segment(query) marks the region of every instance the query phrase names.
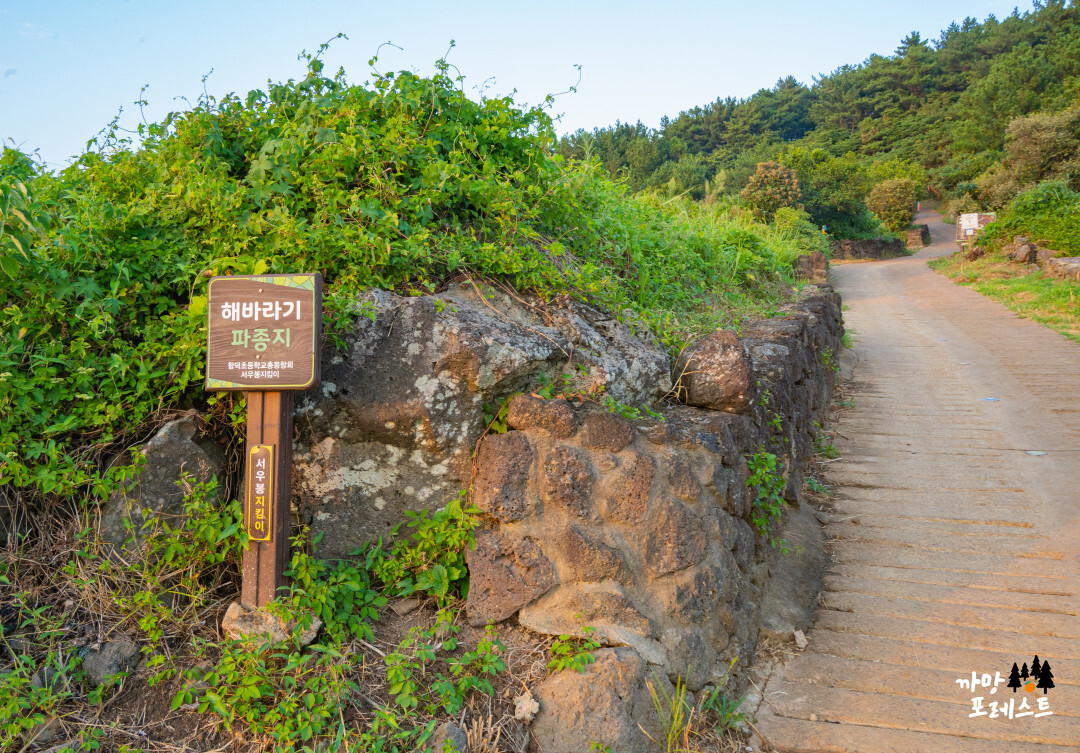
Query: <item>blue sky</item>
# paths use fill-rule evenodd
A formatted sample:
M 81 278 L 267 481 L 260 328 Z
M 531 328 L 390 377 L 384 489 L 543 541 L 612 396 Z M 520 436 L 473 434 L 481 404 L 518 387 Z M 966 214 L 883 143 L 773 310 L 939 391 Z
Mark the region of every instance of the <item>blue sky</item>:
M 561 117 L 560 132 L 637 119 L 655 127 L 662 117 L 725 96 L 745 97 L 789 74 L 802 81 L 877 53 L 890 55 L 902 37 L 913 29 L 932 39 L 952 20 L 1008 15 L 1016 3 L 987 0 L 912 0 L 900 4 L 847 0 L 832 2 L 687 2 L 666 4 L 636 1 L 515 3 L 511 2 L 276 2 L 93 0 L 0 0 L 0 139 L 28 151 L 36 150 L 53 167 L 63 166 L 123 107 L 122 124 L 137 124 L 139 88 L 148 83 L 146 118 L 152 121 L 186 105 L 176 97 L 195 99 L 202 90 L 201 77 L 213 69 L 206 86 L 213 95 L 262 87 L 268 79 L 281 80 L 304 74 L 297 55 L 342 32 L 350 38 L 335 42 L 325 57 L 330 72 L 343 65 L 351 81 L 362 82 L 369 76 L 367 62 L 381 42 L 391 41 L 403 50 L 384 46 L 378 68 L 430 73 L 452 38 L 457 44 L 449 59 L 467 76 L 467 89 L 488 82 L 490 95 L 517 90 L 519 102 L 540 103 L 546 94 L 564 91 L 577 80 L 576 64 L 583 66 L 579 92 L 559 97 L 552 111 Z

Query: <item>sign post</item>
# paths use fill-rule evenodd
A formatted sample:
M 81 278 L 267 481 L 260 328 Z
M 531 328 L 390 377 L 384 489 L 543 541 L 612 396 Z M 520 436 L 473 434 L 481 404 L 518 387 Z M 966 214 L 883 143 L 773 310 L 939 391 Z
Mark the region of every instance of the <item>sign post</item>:
M 289 554 L 293 392 L 316 386 L 320 383 L 320 353 L 322 310 L 322 280 L 319 274 L 213 277 L 208 284 L 208 344 L 205 388 L 214 391 L 244 391 L 248 408 L 243 511 L 249 542 L 244 554 L 241 604 L 252 609 L 266 605 L 282 585 Z

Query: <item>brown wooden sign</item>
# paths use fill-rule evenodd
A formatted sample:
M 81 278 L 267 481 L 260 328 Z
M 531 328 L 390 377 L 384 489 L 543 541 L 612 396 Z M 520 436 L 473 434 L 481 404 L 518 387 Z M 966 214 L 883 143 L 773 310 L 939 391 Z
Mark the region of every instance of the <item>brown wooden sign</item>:
M 267 605 L 285 583 L 284 575 L 289 559 L 290 511 L 294 392 L 319 385 L 322 308 L 322 280 L 320 274 L 287 274 L 279 275 L 213 277 L 208 286 L 206 389 L 211 390 L 244 390 L 247 406 L 244 518 L 249 541 L 243 557 L 242 604 L 253 609 Z
M 318 385 L 320 380 L 319 348 L 321 336 L 322 306 L 322 277 L 318 273 L 251 276 L 223 276 L 211 278 L 208 285 L 207 324 L 208 338 L 206 384 L 207 390 L 303 390 Z
M 275 445 L 253 445 L 248 452 L 248 462 L 246 470 L 246 488 L 245 522 L 250 541 L 273 541 L 273 533 L 274 503 L 276 490 L 274 481 L 275 457 Z

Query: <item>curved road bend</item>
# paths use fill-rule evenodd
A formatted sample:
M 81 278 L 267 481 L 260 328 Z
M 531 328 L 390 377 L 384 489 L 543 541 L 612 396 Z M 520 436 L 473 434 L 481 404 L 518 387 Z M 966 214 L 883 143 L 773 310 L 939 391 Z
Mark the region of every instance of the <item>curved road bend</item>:
M 934 244 L 910 258 L 835 267 L 835 283 L 850 309 L 845 314 L 859 360 L 851 390 L 855 405 L 838 424 L 841 458 L 831 466 L 837 510 L 826 531 L 833 560 L 808 647 L 775 674 L 766 686 L 757 727 L 777 750 L 840 753 L 1062 753 L 1080 748 L 1080 346 L 927 268 L 925 260 L 954 252 L 953 229 L 934 212 L 919 216 L 930 225 Z M 1030 664 L 1035 654 L 1052 665 L 1054 689 L 1014 692 L 1005 685 L 1013 662 Z M 1037 712 L 1036 698 L 1047 698 L 1052 716 L 970 716 L 974 696 L 983 696 L 983 710 L 1013 700 L 1014 715 L 1023 698 Z M 974 672 L 1007 678 L 992 695 L 988 687 L 969 692 L 956 682 Z

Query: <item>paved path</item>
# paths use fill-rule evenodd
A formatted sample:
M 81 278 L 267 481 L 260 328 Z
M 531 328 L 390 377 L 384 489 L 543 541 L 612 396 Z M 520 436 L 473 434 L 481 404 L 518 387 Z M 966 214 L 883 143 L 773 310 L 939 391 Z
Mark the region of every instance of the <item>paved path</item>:
M 877 753 L 1059 753 L 1080 748 L 1080 346 L 931 271 L 924 260 L 953 252 L 953 228 L 927 212 L 919 220 L 929 222 L 935 243 L 912 258 L 835 267 L 835 281 L 850 309 L 845 314 L 859 360 L 854 376 L 853 405 L 836 427 L 842 458 L 831 465 L 838 512 L 827 529 L 833 561 L 809 646 L 768 681 L 757 727 L 781 751 Z M 973 696 L 984 696 L 984 702 L 1026 698 L 1034 710 L 1042 691 L 1013 693 L 1007 686 L 970 693 L 955 682 L 975 672 L 1008 675 L 1013 662 L 1030 664 L 1033 656 L 1050 661 L 1056 686 L 1047 695 L 1053 715 L 1040 718 L 970 717 Z

